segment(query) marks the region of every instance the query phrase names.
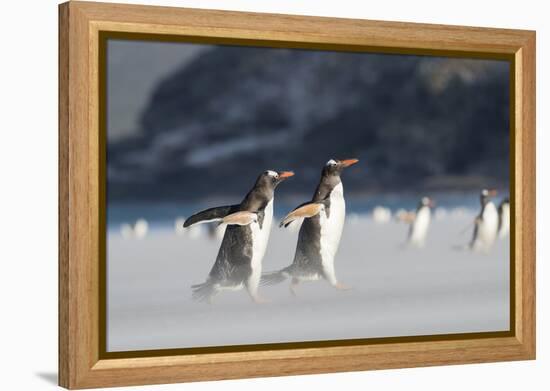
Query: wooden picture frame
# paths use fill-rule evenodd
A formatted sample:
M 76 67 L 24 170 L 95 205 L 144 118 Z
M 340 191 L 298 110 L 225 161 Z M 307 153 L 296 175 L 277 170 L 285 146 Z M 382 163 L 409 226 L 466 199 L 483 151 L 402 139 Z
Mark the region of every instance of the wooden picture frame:
M 303 374 L 533 359 L 535 355 L 535 32 L 531 31 L 266 14 L 70 1 L 59 6 L 59 384 L 69 389 Z M 106 355 L 103 326 L 105 293 L 99 278 L 105 266 L 100 261 L 105 244 L 101 207 L 105 205 L 105 140 L 101 136 L 105 112 L 100 96 L 101 80 L 100 64 L 105 34 L 140 34 L 148 39 L 181 40 L 192 38 L 196 41 L 339 50 L 507 59 L 514 65 L 511 74 L 511 198 L 512 202 L 511 257 L 511 328 L 509 332 L 466 334 L 371 340 L 364 343 L 353 341 L 332 341 L 314 344 L 287 344 L 249 346 L 239 349 L 193 349 L 178 353 L 160 351 L 148 356 Z

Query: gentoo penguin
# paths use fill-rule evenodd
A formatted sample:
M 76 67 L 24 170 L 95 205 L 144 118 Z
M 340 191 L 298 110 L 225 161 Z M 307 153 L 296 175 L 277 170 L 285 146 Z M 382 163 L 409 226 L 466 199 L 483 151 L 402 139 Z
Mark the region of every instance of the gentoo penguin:
M 509 232 L 510 222 L 510 205 L 509 198 L 505 198 L 500 202 L 498 209 L 499 222 L 498 231 L 498 235 L 499 239 L 503 239 L 508 236 Z
M 344 169 L 358 162 L 358 159 L 336 160 L 331 159 L 327 162 L 322 171 L 320 182 L 313 196 L 312 200 L 299 206 L 287 215 L 282 221 L 280 225 L 286 227 L 294 221 L 304 219 L 299 231 L 298 240 L 293 263 L 281 270 L 262 275 L 262 285 L 272 285 L 280 282 L 291 277 L 290 291 L 295 295 L 295 287 L 301 281 L 325 279 L 334 287 L 338 289 L 347 289 L 337 279 L 334 266 L 334 258 L 338 249 L 345 218 L 345 203 L 342 182 L 340 176 Z
M 391 221 L 391 210 L 388 208 L 381 206 L 377 206 L 373 209 L 372 213 L 372 217 L 375 222 L 381 224 L 387 223 Z
M 418 205 L 412 221 L 410 225 L 407 242 L 411 246 L 419 248 L 424 247 L 425 241 L 430 223 L 431 217 L 431 209 L 434 205 L 433 201 L 428 197 L 423 197 L 420 201 Z
M 254 186 L 244 198 L 240 204 L 210 208 L 188 218 L 185 222 L 183 227 L 189 227 L 198 223 L 217 221 L 221 224 L 227 225 L 217 257 L 207 279 L 204 283 L 192 286 L 194 299 L 200 301 L 210 301 L 215 294 L 222 290 L 237 290 L 246 287 L 252 299 L 256 302 L 262 301 L 258 295 L 258 287 L 261 275 L 262 261 L 267 245 L 272 223 L 274 190 L 282 182 L 295 174 L 288 171 L 277 172 L 269 170 L 262 173 L 258 178 Z
M 146 220 L 140 217 L 135 223 L 131 224 L 123 224 L 121 227 L 121 233 L 124 238 L 132 238 L 143 239 L 147 235 L 148 229 L 148 224 Z
M 491 248 L 497 235 L 498 225 L 498 215 L 496 207 L 490 198 L 496 195 L 496 190 L 491 190 L 483 189 L 480 195 L 481 210 L 474 222 L 474 230 L 472 239 L 470 243 L 470 249 L 477 252 L 488 252 Z

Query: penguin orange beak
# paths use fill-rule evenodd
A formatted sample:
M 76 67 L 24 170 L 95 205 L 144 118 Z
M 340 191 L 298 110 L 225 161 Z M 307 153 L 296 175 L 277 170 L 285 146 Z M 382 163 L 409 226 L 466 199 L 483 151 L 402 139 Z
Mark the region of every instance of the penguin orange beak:
M 491 189 L 491 191 L 490 189 L 488 193 L 489 195 L 489 196 L 493 197 L 497 195 L 498 193 L 496 189 Z
M 279 179 L 282 180 L 288 179 L 290 177 L 294 176 L 294 172 L 290 171 L 283 171 L 278 173 L 279 175 Z
M 429 201 L 428 205 L 430 208 L 434 208 L 436 206 L 436 202 L 434 200 L 430 198 Z
M 357 159 L 348 159 L 340 161 L 341 165 L 345 168 L 355 164 L 359 162 L 359 160 Z

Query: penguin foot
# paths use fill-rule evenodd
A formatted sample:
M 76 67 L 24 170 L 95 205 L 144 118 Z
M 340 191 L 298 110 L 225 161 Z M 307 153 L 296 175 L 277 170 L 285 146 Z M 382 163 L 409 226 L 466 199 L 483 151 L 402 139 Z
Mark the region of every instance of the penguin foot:
M 346 285 L 339 282 L 335 284 L 334 287 L 335 288 L 338 290 L 342 290 L 344 291 L 354 289 L 351 287 Z

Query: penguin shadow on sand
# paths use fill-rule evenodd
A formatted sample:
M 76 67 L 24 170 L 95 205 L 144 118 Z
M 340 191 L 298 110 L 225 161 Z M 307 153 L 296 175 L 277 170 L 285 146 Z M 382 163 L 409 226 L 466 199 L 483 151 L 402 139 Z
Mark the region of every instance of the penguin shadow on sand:
M 352 289 L 337 280 L 335 265 L 335 258 L 339 245 L 345 221 L 345 203 L 343 186 L 341 175 L 347 168 L 357 163 L 358 159 L 347 159 L 343 160 L 331 159 L 322 168 L 319 183 L 310 200 L 298 206 L 284 217 L 280 224 L 280 228 L 285 228 L 302 221 L 298 234 L 297 244 L 293 261 L 289 266 L 281 269 L 263 274 L 260 282 L 260 286 L 269 286 L 281 283 L 286 280 L 290 280 L 290 293 L 296 298 L 299 284 L 308 281 L 326 280 L 333 288 L 340 290 L 347 290 Z

